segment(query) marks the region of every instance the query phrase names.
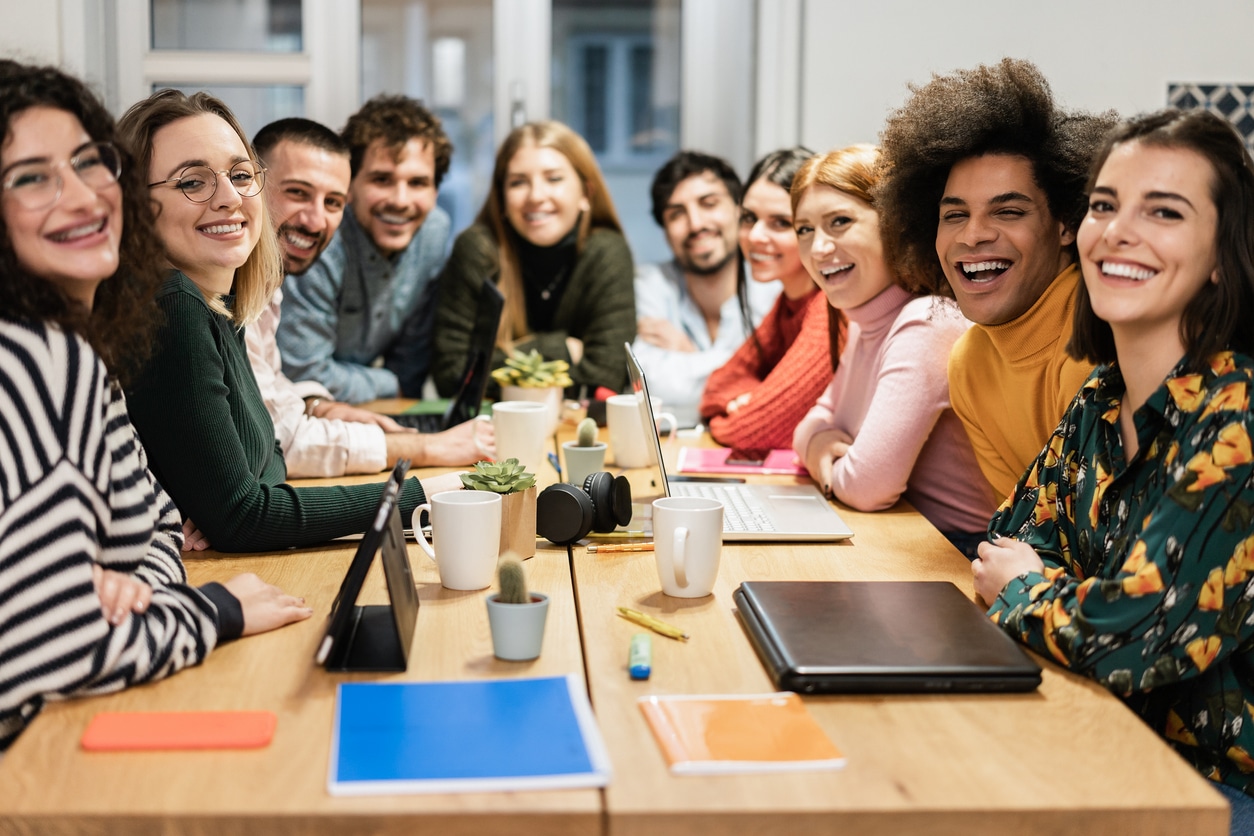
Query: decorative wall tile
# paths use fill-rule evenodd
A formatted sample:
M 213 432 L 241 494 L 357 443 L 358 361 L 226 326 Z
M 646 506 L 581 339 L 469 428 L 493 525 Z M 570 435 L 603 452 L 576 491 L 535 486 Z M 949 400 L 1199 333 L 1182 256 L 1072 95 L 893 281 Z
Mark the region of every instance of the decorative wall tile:
M 1204 108 L 1228 120 L 1244 138 L 1247 147 L 1254 154 L 1254 83 L 1245 84 L 1197 83 L 1170 83 L 1168 87 L 1167 101 L 1169 106 L 1184 109 Z

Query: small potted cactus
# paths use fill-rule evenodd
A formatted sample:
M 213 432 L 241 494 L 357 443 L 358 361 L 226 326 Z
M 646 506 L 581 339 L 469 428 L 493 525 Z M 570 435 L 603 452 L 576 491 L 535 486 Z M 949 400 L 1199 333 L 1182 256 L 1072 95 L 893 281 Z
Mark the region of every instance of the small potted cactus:
M 516 458 L 509 458 L 499 462 L 480 461 L 474 465 L 474 470 L 460 475 L 464 488 L 471 490 L 491 491 L 502 495 L 500 547 L 500 553 L 513 552 L 524 559 L 534 556 L 536 547 L 536 498 L 535 475 L 526 471 Z
M 497 658 L 510 661 L 523 661 L 535 659 L 540 655 L 549 601 L 546 595 L 528 592 L 522 565 L 513 554 L 503 554 L 498 566 L 499 591 L 487 597 L 487 607 L 494 652 Z
M 598 440 L 598 432 L 596 422 L 591 418 L 585 418 L 578 424 L 576 441 L 562 442 L 567 480 L 570 484 L 582 487 L 587 476 L 603 469 L 607 447 L 606 443 Z
M 549 408 L 549 419 L 545 435 L 550 436 L 554 433 L 561 411 L 564 390 L 574 384 L 569 373 L 569 364 L 564 360 L 546 360 L 536 349 L 526 353 L 516 350 L 505 360 L 505 365 L 492 371 L 492 378 L 501 388 L 501 401 L 527 400 L 544 403 Z

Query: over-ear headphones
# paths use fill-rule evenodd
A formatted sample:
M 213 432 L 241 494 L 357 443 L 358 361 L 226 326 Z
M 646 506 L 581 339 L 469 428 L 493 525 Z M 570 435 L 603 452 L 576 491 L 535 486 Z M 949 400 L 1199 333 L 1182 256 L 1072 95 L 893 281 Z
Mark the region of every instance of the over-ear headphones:
M 550 485 L 537 498 L 537 532 L 557 545 L 571 545 L 594 531 L 603 533 L 613 531 L 617 526 L 629 523 L 632 517 L 630 484 L 624 476 L 613 477 L 608 472 L 600 471 L 588 475 L 582 487 L 561 483 Z

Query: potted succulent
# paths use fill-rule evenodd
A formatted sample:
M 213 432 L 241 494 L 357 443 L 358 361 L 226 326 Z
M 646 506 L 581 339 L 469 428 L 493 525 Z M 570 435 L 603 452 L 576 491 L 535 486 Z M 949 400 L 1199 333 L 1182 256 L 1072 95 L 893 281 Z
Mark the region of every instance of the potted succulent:
M 487 597 L 487 607 L 495 657 L 503 660 L 520 661 L 535 659 L 540 655 L 549 602 L 547 596 L 527 590 L 522 564 L 513 555 L 505 554 L 498 565 L 499 591 Z
M 569 371 L 569 364 L 564 360 L 545 360 L 538 350 L 533 349 L 526 353 L 516 350 L 505 360 L 505 365 L 492 371 L 491 376 L 501 388 L 501 401 L 524 400 L 544 403 L 549 408 L 550 418 L 545 435 L 550 437 L 555 430 L 561 410 L 564 390 L 573 384 Z
M 591 418 L 584 418 L 577 427 L 576 440 L 562 443 L 567 479 L 570 484 L 582 487 L 587 476 L 603 469 L 607 446 L 605 442 L 598 441 L 596 421 Z
M 475 464 L 473 471 L 464 473 L 459 476 L 465 489 L 489 491 L 502 495 L 500 553 L 512 552 L 523 558 L 534 556 L 536 547 L 536 491 L 534 474 L 525 471 L 525 467 L 515 458 L 509 458 L 499 462 L 481 461 Z

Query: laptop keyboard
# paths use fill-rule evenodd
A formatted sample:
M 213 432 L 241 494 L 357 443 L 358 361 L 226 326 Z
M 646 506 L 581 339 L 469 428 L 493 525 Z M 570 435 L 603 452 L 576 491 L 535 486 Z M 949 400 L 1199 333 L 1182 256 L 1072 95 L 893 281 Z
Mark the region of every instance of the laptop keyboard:
M 724 505 L 724 531 L 737 532 L 772 532 L 777 530 L 766 509 L 751 492 L 716 484 L 692 483 L 681 483 L 670 486 L 672 495 L 697 496 L 717 500 Z

